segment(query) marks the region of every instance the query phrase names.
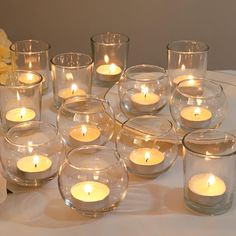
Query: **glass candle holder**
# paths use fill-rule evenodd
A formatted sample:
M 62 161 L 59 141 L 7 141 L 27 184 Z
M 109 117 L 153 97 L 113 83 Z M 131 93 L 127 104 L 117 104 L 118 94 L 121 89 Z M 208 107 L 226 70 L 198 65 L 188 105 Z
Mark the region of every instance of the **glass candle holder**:
M 6 133 L 1 150 L 1 161 L 6 178 L 10 181 L 23 186 L 34 186 L 36 187 L 47 182 L 56 176 L 60 166 L 64 160 L 65 155 L 63 142 L 55 127 L 48 123 L 37 121 L 32 121 L 19 124 L 13 127 Z
M 119 34 L 121 33 L 117 33 L 105 32 L 107 33 L 97 34 L 91 37 L 92 56 L 94 63 L 93 78 L 94 82 L 102 86 L 110 86 L 120 79 L 122 72 L 126 67 L 128 55 L 129 43 L 129 38 L 125 35 Z
M 68 99 L 63 103 L 58 112 L 57 120 L 57 124 L 59 131 L 63 138 L 69 149 L 86 145 L 96 144 L 97 145 L 103 145 L 107 143 L 111 138 L 113 134 L 115 124 L 113 111 L 108 102 L 95 96 L 88 95 L 86 96 L 80 96 Z
M 127 166 L 129 171 L 136 175 L 148 178 L 153 178 L 166 171 L 173 165 L 177 157 L 178 151 L 178 139 L 175 131 L 171 122 L 167 119 L 163 117 L 149 116 L 141 116 L 132 118 L 123 124 L 121 129 L 117 136 L 116 143 L 117 149 L 121 157 L 125 162 Z
M 48 87 L 48 82 L 50 77 L 49 60 L 49 55 L 50 45 L 47 43 L 42 41 L 29 39 L 31 40 L 24 40 L 18 41 L 14 43 L 10 46 L 11 55 L 12 59 L 13 70 L 20 70 L 33 71 L 38 73 L 42 75 L 43 79 L 43 90 L 45 93 Z M 23 82 L 27 84 L 27 83 L 31 84 L 31 81 L 24 79 Z
M 67 159 L 61 167 L 59 172 L 58 183 L 61 195 L 66 205 L 86 216 L 95 217 L 104 213 L 112 210 L 119 205 L 119 204 L 125 197 L 128 185 L 128 176 L 126 167 L 123 161 L 119 157 L 118 153 L 114 150 L 110 148 L 102 146 L 90 145 L 71 150 L 67 155 Z
M 57 55 L 51 60 L 52 74 L 53 85 L 54 101 L 56 107 L 59 108 L 62 102 L 66 99 L 74 96 L 90 94 L 91 90 L 92 78 L 91 80 L 92 72 L 92 59 L 88 55 L 74 52 L 64 53 Z
M 191 209 L 198 212 L 208 214 L 215 215 L 224 213 L 231 207 L 232 203 L 235 182 L 236 146 L 236 137 L 232 134 L 217 130 L 205 129 L 190 132 L 183 138 L 184 154 L 184 194 L 185 204 Z
M 128 116 L 137 115 L 154 114 L 160 111 L 167 104 L 169 97 L 169 82 L 166 74 L 164 69 L 157 66 L 151 65 L 146 65 L 138 65 L 128 68 L 124 73 L 121 80 L 119 82 L 118 88 L 120 101 L 120 105 L 123 112 Z
M 167 45 L 168 55 L 168 74 L 170 82 L 174 89 L 178 83 L 186 79 L 192 79 L 196 77 L 200 77 L 204 78 L 206 73 L 207 65 L 207 58 L 209 47 L 206 43 L 202 42 L 187 40 L 181 40 L 172 42 Z
M 170 105 L 170 113 L 178 128 L 187 131 L 191 131 L 196 129 L 207 128 L 215 128 L 219 127 L 223 120 L 226 114 L 227 106 L 227 101 L 223 89 L 221 85 L 212 81 L 204 79 L 192 79 L 191 81 L 194 85 L 194 87 L 189 87 L 189 80 L 187 80 L 180 82 L 174 91 L 170 100 L 169 107 Z
M 42 80 L 43 80 L 41 75 L 34 72 L 20 71 L 17 71 L 7 74 L 7 83 L 4 85 L 0 84 L 0 97 L 1 119 L 3 128 L 6 130 L 17 124 L 28 121 L 36 120 L 40 120 L 41 116 L 42 87 Z M 30 84 L 21 83 L 20 78 L 25 78 L 28 76 L 34 78 L 35 82 Z

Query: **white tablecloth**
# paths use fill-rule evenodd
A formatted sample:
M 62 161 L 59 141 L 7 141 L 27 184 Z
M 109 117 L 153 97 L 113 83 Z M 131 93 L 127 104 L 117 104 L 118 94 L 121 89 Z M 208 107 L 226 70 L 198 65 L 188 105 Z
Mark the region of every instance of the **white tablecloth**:
M 0 205 L 0 236 L 14 235 L 21 236 L 46 236 L 76 235 L 80 236 L 87 235 L 91 235 L 134 236 L 179 235 L 183 236 L 216 235 L 236 236 L 236 201 L 234 201 L 232 208 L 225 214 L 218 216 L 208 216 L 198 215 L 185 208 L 183 197 L 183 179 L 182 160 L 180 156 L 173 168 L 155 179 L 143 179 L 130 175 L 130 179 L 128 193 L 125 199 L 117 209 L 101 218 L 93 219 L 83 217 L 66 206 L 61 197 L 57 188 L 57 180 L 55 179 L 41 188 L 29 191 L 22 191 L 12 194 L 8 194 L 7 200 Z M 43 115 L 42 119 L 50 122 L 55 123 L 56 112 L 52 102 L 52 94 L 47 94 L 43 100 Z M 210 72 L 214 79 L 234 84 L 236 85 L 236 76 Z M 104 89 L 96 88 L 95 92 L 100 94 L 104 93 Z M 236 127 L 236 116 L 234 117 L 235 124 L 231 124 Z M 236 109 L 236 106 L 230 109 Z

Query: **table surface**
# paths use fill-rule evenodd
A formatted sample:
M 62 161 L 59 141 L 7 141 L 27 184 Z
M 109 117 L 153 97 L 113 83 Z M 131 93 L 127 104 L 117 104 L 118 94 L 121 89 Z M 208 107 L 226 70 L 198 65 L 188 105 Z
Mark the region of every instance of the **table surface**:
M 0 236 L 11 235 L 26 236 L 30 235 L 39 236 L 54 235 L 58 236 L 65 235 L 113 235 L 142 236 L 147 233 L 148 236 L 157 235 L 179 235 L 183 236 L 188 235 L 236 235 L 236 201 L 234 201 L 231 209 L 225 214 L 218 216 L 211 216 L 199 215 L 190 211 L 184 206 L 183 195 L 183 181 L 182 158 L 178 157 L 175 165 L 168 171 L 155 179 L 143 179 L 130 174 L 128 192 L 125 199 L 118 208 L 102 217 L 94 219 L 83 217 L 65 205 L 61 197 L 57 188 L 57 178 L 40 188 L 28 191 L 15 189 L 16 192 L 8 195 L 7 199 L 0 206 Z M 55 124 L 56 110 L 53 105 L 52 94 L 50 93 L 43 97 L 43 112 L 42 119 Z M 236 73 L 233 71 L 227 71 L 227 75 L 222 72 L 208 72 L 207 76 L 216 80 L 236 85 Z M 101 88 L 95 87 L 94 93 L 101 95 L 105 93 L 105 89 Z M 236 122 L 231 126 L 236 126 Z M 112 142 L 108 145 L 114 145 Z

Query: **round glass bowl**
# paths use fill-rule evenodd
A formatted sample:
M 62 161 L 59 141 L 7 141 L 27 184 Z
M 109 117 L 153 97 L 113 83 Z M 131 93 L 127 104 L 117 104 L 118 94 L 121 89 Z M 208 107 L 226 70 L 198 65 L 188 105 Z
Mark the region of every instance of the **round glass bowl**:
M 124 73 L 121 80 L 119 81 L 118 88 L 121 109 L 127 116 L 137 115 L 154 114 L 160 111 L 167 104 L 169 96 L 169 81 L 166 74 L 164 69 L 153 65 L 137 65 L 127 69 Z
M 56 176 L 60 166 L 64 160 L 65 154 L 63 142 L 55 127 L 48 123 L 37 121 L 32 121 L 19 124 L 13 127 L 6 133 L 1 150 L 1 161 L 5 176 L 10 181 L 23 186 L 39 186 L 42 184 L 47 182 Z
M 171 115 L 177 126 L 179 128 L 185 131 L 191 131 L 196 129 L 207 128 L 215 128 L 219 127 L 223 120 L 226 114 L 227 106 L 227 101 L 223 89 L 221 85 L 215 82 L 209 80 L 203 79 L 193 79 L 180 82 L 174 91 L 170 100 L 169 106 Z
M 232 203 L 235 184 L 236 144 L 236 137 L 229 133 L 222 131 L 210 129 L 204 129 L 198 130 L 189 133 L 183 138 L 184 156 L 184 194 L 185 204 L 191 209 L 198 212 L 212 215 L 216 215 L 224 213 L 231 207 Z
M 113 111 L 111 107 L 107 101 L 91 95 L 85 96 L 79 96 L 68 99 L 62 104 L 58 112 L 57 121 L 58 130 L 62 136 L 64 141 L 69 149 L 85 145 L 103 145 L 107 143 L 111 138 L 113 134 L 115 124 Z
M 128 185 L 128 176 L 126 167 L 122 159 L 120 159 L 118 153 L 113 149 L 103 146 L 92 145 L 88 146 L 85 146 L 71 150 L 67 155 L 67 159 L 61 167 L 59 172 L 58 183 L 61 195 L 66 205 L 86 216 L 95 217 L 112 210 L 119 205 L 120 202 L 125 198 Z
M 175 131 L 171 122 L 167 119 L 162 117 L 150 116 L 141 116 L 139 117 L 131 118 L 123 124 L 121 129 L 117 136 L 116 143 L 117 149 L 121 157 L 125 162 L 127 166 L 129 171 L 136 175 L 149 178 L 153 178 L 166 171 L 173 165 L 177 157 L 178 151 L 178 139 Z

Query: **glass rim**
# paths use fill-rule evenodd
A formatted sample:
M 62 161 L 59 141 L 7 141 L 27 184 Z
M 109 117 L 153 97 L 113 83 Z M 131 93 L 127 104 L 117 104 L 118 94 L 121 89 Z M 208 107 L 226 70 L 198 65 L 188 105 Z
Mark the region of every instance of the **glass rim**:
M 64 100 L 61 105 L 59 109 L 58 115 L 59 117 L 60 110 L 64 109 L 69 112 L 77 114 L 86 114 L 89 112 L 85 111 L 76 111 L 65 106 L 71 104 L 77 101 L 81 101 L 81 99 L 89 99 L 101 102 L 103 107 L 104 107 L 104 104 L 106 104 L 110 110 L 112 114 L 112 119 L 115 119 L 114 112 L 111 106 L 109 101 L 105 99 L 99 97 L 95 95 L 88 94 L 86 95 L 77 96 L 71 97 L 69 98 Z M 91 114 L 93 114 L 92 112 Z
M 224 92 L 223 88 L 221 84 L 215 81 L 209 79 L 194 77 L 196 78 L 187 79 L 179 82 L 176 87 L 176 91 L 185 97 L 192 98 L 200 99 L 205 100 L 211 99 L 217 97 L 218 97 Z M 182 88 L 185 86 L 181 87 L 181 85 L 190 80 L 199 81 L 207 82 L 213 84 L 217 87 L 219 91 L 214 95 L 209 96 L 195 95 L 191 95 L 182 91 L 180 91 L 180 88 Z
M 155 65 L 145 64 L 138 64 L 140 65 L 135 65 L 128 68 L 124 71 L 123 76 L 133 81 L 146 82 L 160 80 L 162 80 L 168 77 L 166 73 L 166 70 L 163 68 Z M 155 68 L 160 69 L 160 71 L 156 73 L 160 73 L 164 74 L 159 77 L 155 79 L 137 79 L 133 78 L 126 74 L 129 70 L 134 69 L 137 68 Z M 140 72 L 140 74 L 144 73 L 146 72 Z M 138 71 L 137 73 L 139 73 Z M 155 73 L 154 71 L 153 73 Z
M 132 117 L 127 120 L 123 123 L 122 124 L 122 129 L 120 131 L 125 128 L 126 128 L 137 131 L 143 135 L 149 135 L 147 136 L 153 139 L 164 137 L 168 135 L 173 129 L 174 128 L 173 124 L 170 120 L 165 117 L 159 117 L 151 115 L 141 115 L 143 116 Z M 169 126 L 168 130 L 167 130 L 160 135 L 155 135 L 146 133 L 138 129 L 136 129 L 132 127 L 127 125 L 128 123 L 134 121 L 132 120 L 145 119 L 149 119 L 147 118 L 152 118 L 160 121 L 165 121 Z M 177 140 L 178 138 L 176 134 Z
M 193 154 L 194 154 L 202 158 L 215 159 L 217 159 L 230 158 L 231 156 L 236 154 L 236 149 L 233 151 L 229 153 L 223 154 L 210 154 L 202 153 L 198 151 L 192 150 L 187 143 L 186 139 L 191 135 L 194 133 L 201 132 L 208 132 L 206 133 L 212 132 L 216 132 L 227 135 L 231 137 L 232 137 L 232 139 L 236 141 L 236 136 L 233 134 L 229 132 L 221 130 L 211 129 L 211 128 L 209 129 L 200 129 L 192 131 L 184 135 L 183 140 L 182 138 L 182 143 L 183 147 Z M 214 139 L 217 140 L 219 139 Z
M 175 40 L 177 41 L 173 41 L 167 44 L 167 50 L 175 53 L 188 54 L 194 54 L 205 53 L 209 51 L 209 45 L 206 43 L 202 41 L 188 40 Z M 202 44 L 204 47 L 204 49 L 192 52 L 187 51 L 183 50 L 177 50 L 173 48 L 173 45 L 177 43 L 181 43 Z
M 29 73 L 37 75 L 39 78 L 40 76 L 40 80 L 35 82 L 36 83 L 26 85 L 28 84 L 11 85 L 5 85 L 1 83 L 0 84 L 0 88 L 3 87 L 15 89 L 31 89 L 33 88 L 41 85 L 43 81 L 43 76 L 37 72 L 33 71 L 21 70 L 17 70 L 15 71 L 7 72 L 5 73 L 10 73 L 10 74 L 19 72 L 23 74 L 24 73 Z
M 41 40 L 33 39 L 27 39 L 23 40 L 20 40 L 15 42 L 11 44 L 9 48 L 11 52 L 17 53 L 20 54 L 28 54 L 28 55 L 40 53 L 46 52 L 50 50 L 51 49 L 51 45 L 47 42 Z M 20 51 L 13 48 L 16 44 L 20 43 L 24 43 L 26 42 L 30 42 L 41 43 L 45 44 L 45 48 L 44 48 L 40 50 L 34 51 L 36 50 L 31 51 L 27 51 L 27 52 L 20 50 Z
M 47 143 L 55 138 L 58 134 L 58 130 L 56 126 L 48 122 L 42 121 L 26 121 L 28 122 L 23 122 L 16 125 L 10 128 L 5 135 L 5 140 L 12 145 L 19 147 L 28 147 L 26 146 L 34 147 L 46 145 L 44 144 Z M 9 138 L 10 133 L 14 131 L 14 129 L 24 126 L 22 127 L 26 126 L 30 127 L 28 128 L 33 127 L 31 126 L 35 124 L 43 125 L 49 127 L 50 127 L 51 130 L 56 131 L 53 133 L 55 133 L 54 137 L 50 137 L 50 139 L 44 142 L 35 144 L 30 144 L 32 145 L 26 144 L 18 144 L 11 140 L 10 136 Z
M 90 37 L 91 42 L 95 44 L 107 45 L 112 46 L 112 45 L 127 44 L 129 43 L 130 39 L 128 36 L 122 33 L 116 32 L 112 32 L 108 31 L 108 32 L 99 33 L 95 34 Z M 113 35 L 118 35 L 123 37 L 125 39 L 123 40 L 121 41 L 123 42 L 115 43 L 107 43 L 96 40 L 95 37 L 101 36 L 104 35 L 110 35 L 108 34 Z
M 61 68 L 72 69 L 81 68 L 85 68 L 93 64 L 93 62 L 92 58 L 88 55 L 83 53 L 73 52 L 63 52 L 65 53 L 61 53 L 56 55 L 52 58 L 50 60 L 51 64 L 57 67 Z M 66 55 L 75 55 L 81 57 L 79 56 L 87 57 L 89 60 L 89 62 L 84 65 L 72 66 L 67 66 L 61 65 L 55 62 L 56 59 L 61 56 L 65 56 Z
M 103 150 L 109 150 L 113 152 L 116 159 L 115 163 L 112 164 L 107 167 L 99 169 L 97 170 L 102 171 L 106 170 L 112 166 L 113 166 L 117 163 L 122 161 L 119 154 L 117 150 L 111 147 L 104 146 L 100 145 L 82 145 L 84 146 L 74 148 L 70 150 L 66 153 L 65 163 L 67 162 L 71 167 L 77 170 L 93 170 L 93 168 L 85 167 L 79 167 L 74 164 L 70 161 L 70 157 L 71 153 L 76 152 L 80 152 L 82 150 L 90 150 L 92 149 L 100 151 Z

